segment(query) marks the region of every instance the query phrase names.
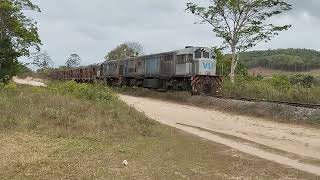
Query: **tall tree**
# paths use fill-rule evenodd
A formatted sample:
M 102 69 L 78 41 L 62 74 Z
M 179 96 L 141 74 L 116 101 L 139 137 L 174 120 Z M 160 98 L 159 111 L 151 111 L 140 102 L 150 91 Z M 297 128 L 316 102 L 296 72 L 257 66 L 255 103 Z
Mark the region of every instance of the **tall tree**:
M 73 68 L 79 66 L 80 66 L 81 62 L 81 59 L 79 55 L 77 54 L 71 54 L 69 58 L 67 59 L 66 63 L 66 67 L 69 68 Z
M 40 12 L 39 7 L 35 5 L 29 0 L 0 0 L 0 69 L 1 71 L 0 76 L 5 74 L 14 75 L 19 64 L 17 58 L 23 56 L 29 56 L 30 52 L 29 51 L 31 47 L 38 49 L 41 42 L 39 36 L 37 32 L 36 22 L 32 19 L 27 17 L 24 13 L 25 10 L 31 11 L 35 11 Z
M 201 19 L 200 23 L 207 23 L 211 25 L 217 37 L 223 38 L 226 47 L 231 48 L 232 58 L 230 77 L 232 81 L 234 81 L 235 71 L 239 61 L 239 53 L 247 50 L 252 47 L 256 46 L 259 42 L 263 41 L 267 42 L 272 38 L 278 35 L 280 31 L 287 30 L 292 26 L 290 25 L 275 25 L 270 23 L 270 18 L 292 9 L 291 5 L 285 2 L 285 0 L 210 0 L 210 5 L 207 7 L 203 7 L 197 4 L 191 3 L 187 3 L 187 11 L 195 15 Z
M 121 44 L 107 54 L 105 57 L 106 60 L 116 60 L 123 59 L 131 57 L 135 57 L 141 55 L 143 52 L 143 48 L 141 44 L 137 42 L 126 42 Z
M 33 61 L 32 62 L 33 66 L 34 65 L 41 71 L 46 71 L 52 67 L 53 63 L 53 62 L 50 57 L 48 53 L 45 51 L 39 51 L 35 53 L 32 53 L 31 56 Z

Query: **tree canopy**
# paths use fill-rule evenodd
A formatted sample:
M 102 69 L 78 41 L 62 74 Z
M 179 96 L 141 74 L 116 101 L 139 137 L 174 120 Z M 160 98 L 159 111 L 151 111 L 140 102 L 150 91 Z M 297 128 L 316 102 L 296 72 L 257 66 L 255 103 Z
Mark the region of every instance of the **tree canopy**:
M 239 57 L 239 53 L 247 50 L 252 47 L 256 46 L 260 41 L 268 41 L 272 38 L 278 35 L 280 31 L 287 30 L 292 26 L 290 25 L 275 25 L 270 22 L 270 18 L 283 12 L 291 10 L 291 5 L 282 0 L 210 0 L 210 4 L 207 8 L 194 3 L 187 3 L 187 11 L 195 15 L 201 19 L 199 23 L 209 23 L 213 28 L 213 32 L 215 32 L 217 37 L 223 38 L 225 47 L 231 48 L 232 60 L 230 74 L 231 80 L 234 80 L 234 76 Z
M 39 45 L 41 45 L 41 41 L 38 34 L 38 30 L 36 26 L 36 22 L 32 19 L 27 17 L 24 12 L 26 10 L 31 11 L 35 11 L 40 12 L 39 7 L 35 5 L 29 0 L 0 0 L 0 72 L 1 70 L 0 76 L 5 74 L 12 75 L 17 74 L 17 67 L 20 65 L 17 59 L 22 56 L 30 56 L 30 48 L 34 48 L 39 49 Z
M 39 71 L 46 71 L 52 67 L 53 63 L 53 60 L 52 62 L 51 58 L 47 52 L 48 51 L 38 51 L 40 52 L 32 53 L 31 57 L 33 61 L 32 60 L 32 64 L 36 66 L 37 67 Z
M 137 42 L 127 42 L 121 44 L 107 54 L 105 57 L 106 60 L 116 60 L 123 59 L 131 57 L 135 57 L 142 54 L 143 52 L 143 48 L 141 44 Z
M 69 58 L 67 59 L 66 63 L 66 67 L 69 68 L 73 68 L 79 66 L 80 66 L 81 62 L 81 59 L 79 55 L 77 54 L 71 54 Z

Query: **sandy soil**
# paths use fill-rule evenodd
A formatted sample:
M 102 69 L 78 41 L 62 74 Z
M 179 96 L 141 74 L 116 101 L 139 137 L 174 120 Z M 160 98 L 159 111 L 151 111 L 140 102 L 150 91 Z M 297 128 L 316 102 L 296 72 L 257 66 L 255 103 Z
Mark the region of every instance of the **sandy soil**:
M 144 112 L 147 116 L 164 124 L 169 125 L 193 134 L 233 148 L 249 154 L 287 166 L 307 172 L 320 176 L 320 130 L 302 126 L 278 123 L 259 118 L 236 115 L 232 115 L 212 110 L 208 110 L 200 108 L 145 98 L 140 98 L 120 95 L 121 99 L 138 110 Z
M 31 86 L 42 87 L 47 87 L 47 85 L 43 83 L 41 79 L 35 79 L 31 77 L 28 77 L 24 79 L 21 79 L 17 77 L 13 77 L 13 81 L 18 84 L 31 85 Z

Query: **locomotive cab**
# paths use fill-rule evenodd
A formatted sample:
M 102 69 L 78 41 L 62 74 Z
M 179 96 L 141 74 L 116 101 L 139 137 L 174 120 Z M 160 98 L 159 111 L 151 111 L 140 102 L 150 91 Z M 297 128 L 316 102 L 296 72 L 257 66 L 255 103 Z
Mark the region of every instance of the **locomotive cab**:
M 202 75 L 215 76 L 216 74 L 216 64 L 217 64 L 214 52 L 210 49 L 206 48 L 200 48 L 195 51 L 194 55 L 196 70 L 195 75 Z
M 206 75 L 211 76 L 215 76 L 216 74 L 216 61 L 215 54 L 211 49 L 207 48 L 186 47 L 188 48 L 181 50 L 177 53 L 176 68 L 176 75 L 199 75 L 204 76 Z
M 183 50 L 180 50 L 177 54 L 176 72 L 178 76 L 185 68 L 185 75 L 191 77 L 191 84 L 192 92 L 197 94 L 201 93 L 213 95 L 219 94 L 221 88 L 222 78 L 216 75 L 216 66 L 217 62 L 215 54 L 213 50 L 209 48 L 193 47 L 187 47 Z M 186 61 L 181 61 L 184 59 Z

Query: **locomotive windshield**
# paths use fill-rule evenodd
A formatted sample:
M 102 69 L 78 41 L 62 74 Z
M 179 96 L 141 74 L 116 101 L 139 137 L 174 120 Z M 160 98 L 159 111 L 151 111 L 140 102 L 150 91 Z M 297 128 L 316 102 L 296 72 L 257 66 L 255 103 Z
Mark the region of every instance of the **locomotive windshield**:
M 195 53 L 195 58 L 201 58 L 202 52 L 199 50 L 198 49 Z
M 202 58 L 209 59 L 210 57 L 210 52 L 201 50 L 197 50 L 196 52 L 195 50 L 195 58 L 198 59 Z
M 210 54 L 209 52 L 203 52 L 203 58 L 209 58 Z

